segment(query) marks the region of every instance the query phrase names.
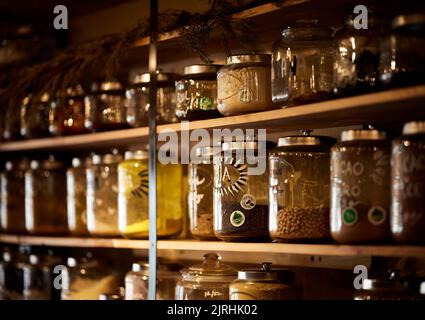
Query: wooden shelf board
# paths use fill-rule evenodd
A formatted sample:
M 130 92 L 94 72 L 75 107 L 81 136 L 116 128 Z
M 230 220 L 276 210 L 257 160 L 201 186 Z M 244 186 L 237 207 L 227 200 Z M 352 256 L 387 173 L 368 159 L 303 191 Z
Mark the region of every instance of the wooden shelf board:
M 295 244 L 273 243 L 239 243 L 216 241 L 176 240 L 158 240 L 158 250 L 163 251 L 167 250 L 188 251 L 215 251 L 222 252 L 255 253 L 290 254 L 301 255 L 342 256 L 352 257 L 357 256 L 405 257 L 412 257 L 425 258 L 425 246 L 376 245 L 348 245 L 326 244 Z M 107 238 L 83 238 L 61 237 L 24 236 L 8 235 L 0 235 L 0 243 L 31 245 L 37 245 L 61 247 L 104 248 L 139 249 L 146 250 L 150 247 L 148 240 L 111 239 Z
M 344 126 L 366 123 L 379 123 L 398 122 L 412 120 L 425 119 L 425 85 L 398 89 L 315 103 L 293 107 L 235 116 L 189 122 L 189 130 L 199 129 L 228 128 L 240 127 L 245 128 L 264 128 L 284 131 Z M 115 147 L 146 143 L 150 132 L 147 127 L 121 130 L 62 137 L 56 137 L 0 143 L 0 152 L 11 152 L 45 150 L 77 150 L 85 148 Z M 181 123 L 170 124 L 158 126 L 158 132 L 169 130 L 181 131 Z

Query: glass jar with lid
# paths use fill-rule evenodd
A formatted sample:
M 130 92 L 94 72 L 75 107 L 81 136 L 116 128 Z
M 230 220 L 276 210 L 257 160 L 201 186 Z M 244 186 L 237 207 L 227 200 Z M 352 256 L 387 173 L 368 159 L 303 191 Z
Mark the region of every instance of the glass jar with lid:
M 331 235 L 337 242 L 344 243 L 377 242 L 388 240 L 390 233 L 389 213 L 391 196 L 390 173 L 390 145 L 384 132 L 376 130 L 349 130 L 342 133 L 341 142 L 332 147 L 331 159 Z
M 18 140 L 22 139 L 21 131 L 21 122 L 23 121 L 21 116 L 23 110 L 27 110 L 28 106 L 31 102 L 31 97 L 30 95 L 20 99 L 9 99 L 8 103 L 4 112 L 4 117 L 3 126 L 2 137 L 4 141 L 11 141 Z
M 330 239 L 329 221 L 330 203 L 330 148 L 337 141 L 333 138 L 320 136 L 301 135 L 283 137 L 278 140 L 278 148 L 271 151 L 269 155 L 270 176 L 269 185 L 269 227 L 270 235 L 273 240 L 285 242 L 308 241 L 325 241 Z
M 125 92 L 121 83 L 115 80 L 102 82 L 99 87 L 97 83 L 92 85 L 92 93 L 84 98 L 85 107 L 85 128 L 91 131 L 106 131 L 110 130 L 123 129 L 128 127 L 126 119 L 126 112 L 127 110 L 125 102 Z
M 176 82 L 176 97 L 177 101 L 176 110 L 176 115 L 179 120 L 194 120 L 218 117 L 222 115 L 217 111 L 217 72 L 222 67 L 221 65 L 205 64 L 197 64 L 184 67 L 184 75 L 180 80 Z
M 217 74 L 217 94 L 218 104 L 217 108 L 220 113 L 226 116 L 262 111 L 277 108 L 272 102 L 271 97 L 271 56 L 267 54 L 243 54 L 230 56 L 226 60 L 226 65 L 221 68 Z
M 398 242 L 405 243 L 425 243 L 425 204 L 423 200 L 425 197 L 425 122 L 421 121 L 419 122 L 409 122 L 404 125 L 403 136 L 393 141 L 392 152 L 392 195 L 391 218 L 391 227 L 393 236 Z
M 86 115 L 85 110 L 84 98 L 85 92 L 81 85 L 76 86 L 67 88 L 65 94 L 62 101 L 61 100 L 62 105 L 61 110 L 62 114 L 61 119 L 62 134 L 66 135 L 81 134 L 91 132 L 85 126 Z
M 8 248 L 4 248 L 1 256 L 0 263 L 0 300 L 23 300 L 23 275 L 21 266 L 29 257 L 21 252 L 12 251 Z
M 51 156 L 46 160 L 33 160 L 30 164 L 30 168 L 25 175 L 25 219 L 26 229 L 30 234 L 51 235 L 59 235 L 68 233 L 66 206 L 66 188 L 66 172 L 63 163 Z
M 190 225 L 190 230 L 193 237 L 203 240 L 211 240 L 215 239 L 213 223 L 213 204 L 214 182 L 214 173 L 213 156 L 219 150 L 214 150 L 214 147 L 198 147 L 195 151 L 196 156 L 200 158 L 198 162 L 192 162 L 189 166 L 188 178 L 189 180 L 189 192 L 188 201 Z
M 144 262 L 138 262 L 132 264 L 132 270 L 128 272 L 125 278 L 125 300 L 148 300 L 149 270 L 149 264 Z M 157 266 L 157 291 L 156 300 L 174 300 L 175 296 L 175 288 L 181 266 L 178 264 L 160 262 Z
M 177 283 L 175 290 L 175 300 L 229 300 L 229 285 L 237 276 L 236 270 L 229 266 L 222 263 L 221 261 L 221 257 L 215 253 L 208 253 L 204 255 L 204 260 L 202 264 L 189 267 L 181 270 L 181 277 Z
M 333 67 L 335 55 L 335 50 L 332 39 L 332 31 L 330 28 L 318 26 L 316 21 L 301 21 L 293 26 L 288 27 L 283 30 L 281 39 L 274 44 L 272 50 L 272 93 L 273 101 L 283 103 L 287 105 L 294 105 L 305 104 L 332 98 L 333 86 Z
M 402 86 L 418 84 L 425 82 L 425 52 L 423 49 L 423 44 L 425 40 L 425 14 L 421 13 L 402 15 L 396 17 L 392 23 L 392 30 L 389 36 L 382 40 L 380 62 L 380 78 L 384 85 L 393 86 Z
M 45 137 L 50 136 L 49 126 L 50 122 L 49 115 L 50 117 L 50 110 L 51 98 L 49 94 L 46 92 L 35 96 L 31 100 L 31 102 L 23 103 L 21 106 L 21 123 L 20 132 L 22 136 L 28 139 L 34 138 Z
M 149 235 L 149 206 L 148 195 L 149 189 L 148 152 L 143 150 L 129 151 L 125 153 L 125 160 L 121 162 L 118 167 L 118 200 L 119 230 L 123 236 L 131 238 L 147 238 Z M 157 192 L 159 201 L 157 207 L 157 235 L 160 237 L 168 237 L 177 235 L 182 231 L 183 219 L 182 201 L 183 197 L 182 191 L 183 175 L 182 166 L 179 164 L 158 164 L 157 171 Z
M 109 236 L 111 237 L 120 235 L 118 224 L 118 163 L 122 160 L 122 156 L 114 152 L 113 154 L 93 155 L 92 160 L 92 165 L 86 168 L 87 188 L 87 229 L 91 235 L 102 236 Z
M 214 156 L 214 192 L 213 196 L 214 206 L 214 231 L 217 238 L 227 241 L 263 241 L 269 239 L 268 220 L 268 176 L 267 149 L 274 144 L 264 141 L 250 141 L 240 141 L 224 142 L 221 147 L 221 153 Z
M 132 127 L 146 126 L 148 123 L 149 97 L 150 79 L 150 73 L 137 73 L 132 79 L 130 88 L 126 91 L 127 123 Z M 180 77 L 176 74 L 157 71 L 157 123 L 170 123 L 177 122 L 177 119 L 175 115 L 176 102 L 174 82 Z
M 419 296 L 418 292 L 413 290 L 409 285 L 409 282 L 400 280 L 392 279 L 363 279 L 361 289 L 356 291 L 354 295 L 354 300 L 417 300 Z
M 91 164 L 91 160 L 88 158 L 72 158 L 72 167 L 68 168 L 66 173 L 67 177 L 67 207 L 68 227 L 71 234 L 80 236 L 88 234 L 87 225 L 87 197 L 86 193 L 87 185 L 86 170 Z
M 25 173 L 29 167 L 29 162 L 26 158 L 19 161 L 7 161 L 5 164 L 5 170 L 0 174 L 1 179 L 0 224 L 2 231 L 8 233 L 23 234 L 26 232 L 25 223 Z
M 295 283 L 295 278 L 294 273 L 286 269 L 271 269 L 271 263 L 262 263 L 260 268 L 244 269 L 238 272 L 238 278 L 231 283 L 229 289 L 230 300 L 288 300 L 301 299 L 301 290 Z

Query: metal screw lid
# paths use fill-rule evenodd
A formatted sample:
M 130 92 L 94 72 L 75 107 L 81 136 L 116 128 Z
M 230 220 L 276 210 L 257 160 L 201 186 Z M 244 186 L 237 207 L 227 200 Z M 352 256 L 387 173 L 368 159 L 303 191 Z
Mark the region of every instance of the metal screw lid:
M 331 146 L 336 143 L 336 139 L 330 137 L 324 136 L 311 136 L 309 131 L 304 131 L 303 135 L 292 136 L 288 136 L 279 138 L 278 143 L 278 147 L 295 146 L 316 146 L 318 145 Z
M 114 153 L 109 153 L 102 155 L 100 155 L 96 154 L 92 155 L 92 162 L 94 165 L 105 164 L 112 164 L 117 163 L 122 160 L 122 156 L 120 154 L 119 155 L 115 149 L 113 152 Z
M 341 141 L 345 141 L 364 140 L 385 140 L 386 136 L 385 132 L 377 130 L 362 130 L 358 129 L 360 130 L 351 130 L 343 131 L 341 137 Z
M 137 150 L 133 151 L 126 151 L 124 156 L 125 160 L 137 159 L 138 160 L 148 159 L 149 157 L 149 152 L 145 150 Z
M 411 14 L 407 15 L 400 15 L 394 18 L 392 22 L 392 27 L 393 29 L 405 26 L 412 25 L 421 24 L 425 24 L 425 15 L 423 14 Z
M 164 72 L 158 70 L 156 73 L 157 73 L 157 80 L 158 82 L 167 83 L 172 83 L 177 79 L 179 78 L 179 75 L 174 73 L 170 73 Z M 133 78 L 131 81 L 132 84 L 150 84 L 150 73 L 137 73 Z
M 211 64 L 193 64 L 195 65 L 186 66 L 184 69 L 184 75 L 189 75 L 208 74 L 216 74 L 218 71 L 222 66 L 223 65 Z
M 245 280 L 273 281 L 288 283 L 292 283 L 296 280 L 293 272 L 289 270 L 285 269 L 271 269 L 271 262 L 261 262 L 261 269 L 243 269 L 238 272 L 238 279 Z
M 110 81 L 102 82 L 100 88 L 101 91 L 109 91 L 122 90 L 122 84 L 119 82 L 115 80 Z
M 403 127 L 403 134 L 405 135 L 409 135 L 425 133 L 425 121 L 414 121 L 406 123 L 405 123 Z
M 226 64 L 234 64 L 253 63 L 262 63 L 271 64 L 271 55 L 267 54 L 239 54 L 241 55 L 236 55 L 228 56 L 226 59 Z

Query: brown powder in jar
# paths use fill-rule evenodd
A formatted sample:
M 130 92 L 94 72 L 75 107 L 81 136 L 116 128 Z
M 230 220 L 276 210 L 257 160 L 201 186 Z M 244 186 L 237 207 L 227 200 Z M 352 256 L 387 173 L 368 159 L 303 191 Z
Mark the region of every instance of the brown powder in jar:
M 211 239 L 216 239 L 213 229 L 213 214 L 209 213 L 203 213 L 205 214 L 200 214 L 196 216 L 196 225 L 193 227 L 191 232 L 194 237 L 197 238 L 206 240 Z

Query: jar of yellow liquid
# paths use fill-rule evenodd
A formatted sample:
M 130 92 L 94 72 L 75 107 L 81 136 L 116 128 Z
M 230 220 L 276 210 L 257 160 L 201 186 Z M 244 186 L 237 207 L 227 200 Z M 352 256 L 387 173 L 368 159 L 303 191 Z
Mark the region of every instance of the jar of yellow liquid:
M 119 192 L 118 201 L 119 223 L 119 229 L 122 235 L 129 238 L 148 238 L 149 234 L 149 211 L 148 198 L 149 188 L 148 152 L 143 150 L 129 151 L 125 153 L 125 160 L 120 163 L 118 167 L 118 188 Z M 183 186 L 183 173 L 181 164 L 158 164 L 157 169 L 157 233 L 159 237 L 169 237 L 178 235 L 181 232 L 183 223 Z

